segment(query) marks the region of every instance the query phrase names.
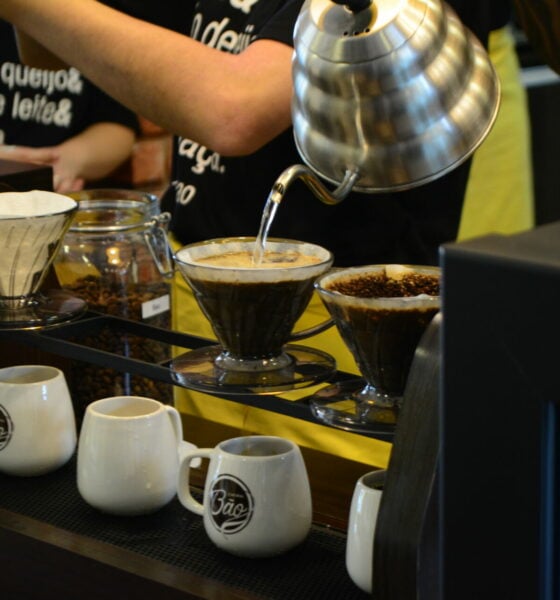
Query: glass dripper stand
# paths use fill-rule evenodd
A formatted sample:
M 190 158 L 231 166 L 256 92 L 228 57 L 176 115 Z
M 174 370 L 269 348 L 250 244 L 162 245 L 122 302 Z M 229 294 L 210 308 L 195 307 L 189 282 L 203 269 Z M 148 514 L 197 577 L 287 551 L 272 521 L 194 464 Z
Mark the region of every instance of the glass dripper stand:
M 439 267 L 398 265 L 371 265 L 337 270 L 325 275 L 316 282 L 316 288 L 332 317 L 345 343 L 353 355 L 362 377 L 339 382 L 322 389 L 309 399 L 312 412 L 318 420 L 349 431 L 366 432 L 395 427 L 409 372 L 418 343 L 432 319 L 440 309 L 439 286 L 441 273 Z
M 77 202 L 66 196 L 46 191 L 34 190 L 27 192 L 5 192 L 0 194 L 0 327 L 10 329 L 40 328 L 74 318 L 85 310 L 87 304 L 82 300 L 71 296 L 61 290 L 39 291 L 77 208 Z

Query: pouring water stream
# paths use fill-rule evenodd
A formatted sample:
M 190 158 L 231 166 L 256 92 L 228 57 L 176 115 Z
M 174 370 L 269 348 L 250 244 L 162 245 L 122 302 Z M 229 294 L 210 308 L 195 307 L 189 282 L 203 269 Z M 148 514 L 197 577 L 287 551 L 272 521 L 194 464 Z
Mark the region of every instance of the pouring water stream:
M 264 257 L 266 246 L 266 241 L 273 221 L 279 206 L 290 185 L 297 179 L 301 179 L 319 200 L 326 204 L 333 205 L 337 204 L 348 195 L 359 176 L 358 171 L 353 169 L 347 170 L 341 183 L 332 191 L 327 189 L 318 178 L 306 165 L 296 164 L 285 169 L 276 180 L 270 192 L 264 207 L 259 230 L 253 255 L 253 265 L 260 265 Z
M 252 259 L 255 266 L 260 265 L 263 261 L 266 248 L 266 241 L 273 221 L 277 212 L 282 197 L 273 189 L 268 196 L 263 212 Z

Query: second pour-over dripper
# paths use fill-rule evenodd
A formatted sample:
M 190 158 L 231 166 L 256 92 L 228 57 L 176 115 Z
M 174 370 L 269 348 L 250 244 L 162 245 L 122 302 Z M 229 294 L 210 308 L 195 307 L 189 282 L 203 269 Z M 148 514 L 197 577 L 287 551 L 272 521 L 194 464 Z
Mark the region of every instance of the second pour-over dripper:
M 316 288 L 333 319 L 344 341 L 354 357 L 362 377 L 338 382 L 320 390 L 309 399 L 312 412 L 318 420 L 349 431 L 366 432 L 396 425 L 409 372 L 418 343 L 435 314 L 440 310 L 440 268 L 431 266 L 391 265 L 369 265 L 360 267 L 335 270 L 318 279 Z
M 36 328 L 54 324 L 73 318 L 85 310 L 86 302 L 74 297 L 61 290 L 39 291 L 77 208 L 77 202 L 66 196 L 46 191 L 35 190 L 28 192 L 0 192 L 0 328 Z

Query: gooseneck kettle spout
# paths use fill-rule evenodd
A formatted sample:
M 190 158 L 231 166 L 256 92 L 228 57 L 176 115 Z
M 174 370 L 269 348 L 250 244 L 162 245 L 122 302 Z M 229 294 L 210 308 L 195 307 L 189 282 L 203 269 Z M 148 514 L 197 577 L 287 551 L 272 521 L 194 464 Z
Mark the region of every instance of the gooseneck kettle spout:
M 336 189 L 331 191 L 327 189 L 309 167 L 302 164 L 295 164 L 285 169 L 274 183 L 268 199 L 276 204 L 280 204 L 285 194 L 292 183 L 298 179 L 303 181 L 307 185 L 317 198 L 326 204 L 332 205 L 337 204 L 345 198 L 352 189 L 358 177 L 357 171 L 347 171 L 342 182 Z

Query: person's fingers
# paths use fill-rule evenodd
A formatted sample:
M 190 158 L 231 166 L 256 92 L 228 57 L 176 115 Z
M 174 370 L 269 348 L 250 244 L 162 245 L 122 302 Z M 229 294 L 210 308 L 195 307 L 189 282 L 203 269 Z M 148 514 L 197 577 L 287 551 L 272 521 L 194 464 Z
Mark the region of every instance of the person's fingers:
M 8 145 L 0 145 L 0 156 L 8 160 L 24 162 L 31 162 L 45 164 L 53 164 L 58 157 L 58 153 L 53 148 L 33 148 L 24 146 Z
M 55 191 L 62 194 L 67 193 L 79 191 L 83 189 L 86 181 L 82 178 L 74 177 L 64 177 L 55 174 L 53 178 L 53 183 Z

